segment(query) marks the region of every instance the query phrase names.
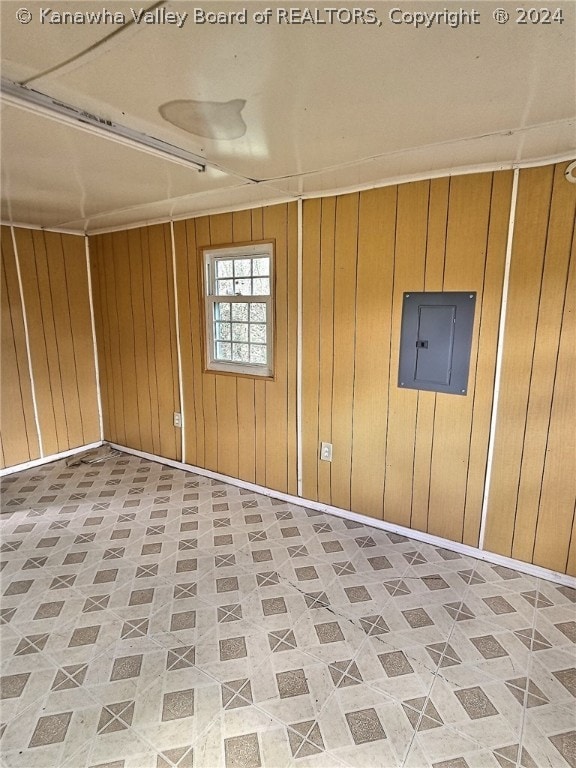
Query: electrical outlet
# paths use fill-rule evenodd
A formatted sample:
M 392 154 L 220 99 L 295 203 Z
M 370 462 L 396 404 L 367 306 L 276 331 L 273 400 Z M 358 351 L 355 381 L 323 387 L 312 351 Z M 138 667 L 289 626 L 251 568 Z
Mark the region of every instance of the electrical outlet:
M 332 444 L 325 442 L 321 442 L 320 451 L 320 460 L 332 462 Z
M 174 412 L 174 420 L 173 418 L 174 427 L 181 428 L 182 426 L 182 414 L 178 412 Z

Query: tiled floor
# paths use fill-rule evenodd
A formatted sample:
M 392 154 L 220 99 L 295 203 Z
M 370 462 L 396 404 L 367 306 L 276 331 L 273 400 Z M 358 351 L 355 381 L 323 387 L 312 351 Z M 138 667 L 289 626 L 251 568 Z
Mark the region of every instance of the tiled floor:
M 576 766 L 576 609 L 574 591 L 411 540 L 129 456 L 121 456 L 101 465 L 67 468 L 64 460 L 3 479 L 1 737 L 1 763 L 11 768 L 167 768 L 340 767 L 532 768 Z

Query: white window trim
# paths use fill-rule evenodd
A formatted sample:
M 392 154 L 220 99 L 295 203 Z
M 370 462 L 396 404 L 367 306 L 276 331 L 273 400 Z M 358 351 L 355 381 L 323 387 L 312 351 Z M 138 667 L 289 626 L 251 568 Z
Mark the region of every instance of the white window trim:
M 275 293 L 274 264 L 274 246 L 271 241 L 237 246 L 211 247 L 203 249 L 203 261 L 204 327 L 205 365 L 206 371 L 247 375 L 257 377 L 271 378 L 274 374 L 274 303 Z M 265 303 L 267 307 L 266 336 L 267 364 L 245 363 L 215 360 L 214 319 L 214 305 L 219 302 L 232 303 Z M 266 255 L 270 260 L 269 280 L 270 284 L 270 294 L 266 296 L 251 295 L 223 296 L 216 295 L 214 291 L 214 260 L 224 258 L 252 258 Z

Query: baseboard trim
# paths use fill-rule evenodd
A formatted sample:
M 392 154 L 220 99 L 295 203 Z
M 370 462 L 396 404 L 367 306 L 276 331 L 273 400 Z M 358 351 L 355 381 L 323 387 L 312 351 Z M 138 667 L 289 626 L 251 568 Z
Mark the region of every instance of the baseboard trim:
M 62 452 L 12 466 L 6 468 L 0 469 L 0 477 L 8 475 L 27 469 L 42 465 L 99 447 L 103 445 L 104 441 L 100 440 L 95 442 L 81 446 Z
M 139 457 L 221 481 L 306 508 L 322 512 L 360 523 L 389 532 L 396 533 L 402 536 L 494 564 L 502 566 L 561 585 L 576 589 L 576 578 L 548 569 L 457 542 L 402 526 L 380 520 L 329 505 L 298 497 L 200 467 L 145 452 L 115 443 L 109 443 L 110 447 Z

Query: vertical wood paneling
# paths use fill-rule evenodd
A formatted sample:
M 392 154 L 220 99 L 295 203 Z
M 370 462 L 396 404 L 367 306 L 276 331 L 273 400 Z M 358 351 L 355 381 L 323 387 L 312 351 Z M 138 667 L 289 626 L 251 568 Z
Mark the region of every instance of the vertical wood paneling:
M 15 257 L 10 229 L 3 226 L 1 230 L 2 265 L 1 304 L 1 350 L 2 364 L 0 371 L 0 414 L 2 450 L 1 463 L 2 468 L 12 466 L 38 458 L 40 454 L 37 430 L 34 415 L 30 374 L 26 345 L 23 311 L 21 301 Z
M 238 432 L 238 477 L 250 482 L 255 482 L 256 471 L 255 382 L 253 378 L 247 377 L 238 377 L 236 381 Z M 252 216 L 250 210 L 234 212 L 232 221 L 233 237 L 233 242 L 248 242 L 252 240 Z
M 216 419 L 218 442 L 217 466 L 219 471 L 230 476 L 237 477 L 239 468 L 238 455 L 239 437 L 237 391 L 237 378 L 232 376 L 224 376 L 213 374 L 205 374 L 214 379 L 216 395 Z M 210 225 L 211 245 L 230 244 L 233 240 L 233 218 L 231 212 L 210 217 Z
M 169 350 L 172 369 L 172 406 L 175 411 L 181 411 L 182 407 L 180 400 L 180 388 L 179 381 L 180 377 L 178 353 L 178 342 L 176 326 L 176 301 L 174 285 L 174 265 L 172 235 L 170 225 L 164 225 L 163 230 L 163 235 L 165 251 L 166 293 L 168 301 L 167 318 L 170 340 Z M 169 439 L 173 440 L 175 454 L 178 460 L 182 460 L 182 438 L 181 429 L 173 428 L 173 415 L 172 427 L 169 433 Z
M 15 228 L 14 233 L 21 269 L 24 303 L 29 333 L 31 365 L 34 380 L 40 430 L 45 456 L 97 441 L 100 437 L 95 366 L 92 337 L 84 237 Z M 19 373 L 29 378 L 29 372 L 19 364 Z M 4 451 L 9 450 L 10 441 L 4 436 Z M 30 384 L 22 383 L 25 391 L 30 391 Z
M 416 410 L 418 426 L 415 437 L 413 474 L 412 481 L 412 504 L 410 520 L 410 526 L 418 530 L 427 531 L 428 527 L 432 449 L 437 397 L 436 393 L 418 390 Z M 450 179 L 443 178 L 430 181 L 429 200 L 427 222 L 427 237 L 425 261 L 424 291 L 442 291 L 446 248 L 446 230 L 450 184 Z
M 395 187 L 361 192 L 358 227 L 358 258 L 355 315 L 356 336 L 354 400 L 353 406 L 351 499 L 351 508 L 363 514 L 381 518 L 385 468 L 385 444 L 387 417 L 386 400 L 390 360 L 386 352 L 390 347 L 390 324 L 396 206 L 397 191 Z
M 433 441 L 428 526 L 428 532 L 456 541 L 462 541 L 467 481 L 469 466 L 475 386 L 475 375 L 486 257 L 492 178 L 492 173 L 457 177 L 451 180 L 443 287 L 444 291 L 476 291 L 476 305 L 467 396 L 437 394 Z M 474 471 L 483 471 L 481 466 Z
M 122 367 L 121 342 L 121 331 L 118 314 L 118 294 L 116 286 L 115 249 L 115 243 L 122 237 L 123 233 L 116 235 L 105 235 L 104 239 L 107 244 L 109 257 L 104 260 L 105 288 L 107 300 L 107 312 L 110 331 L 110 376 L 114 397 L 113 421 L 114 425 L 113 439 L 120 444 L 127 445 L 125 413 L 126 404 Z M 154 402 L 158 402 L 155 397 Z
M 572 511 L 572 517 L 573 521 L 570 536 L 570 540 L 567 564 L 566 573 L 572 576 L 576 576 L 576 501 Z
M 16 240 L 19 257 L 28 324 L 31 354 L 34 359 L 34 376 L 37 381 L 36 394 L 41 435 L 45 453 L 49 455 L 65 450 L 67 442 L 67 429 L 60 373 L 60 363 L 57 349 L 46 253 L 41 233 L 28 230 L 16 231 Z
M 137 392 L 134 320 L 131 283 L 130 260 L 128 246 L 128 232 L 119 232 L 113 239 L 109 273 L 113 279 L 115 316 L 117 321 L 118 367 L 122 396 L 124 435 L 124 444 L 129 446 L 142 445 L 141 428 Z
M 147 376 L 151 407 L 151 426 L 153 453 L 160 454 L 160 422 L 159 391 L 156 364 L 156 341 L 154 327 L 154 310 L 153 305 L 155 294 L 154 285 L 149 255 L 150 249 L 150 234 L 148 228 L 141 229 L 141 255 L 143 270 L 143 287 L 145 314 L 145 333 L 147 349 Z
M 82 440 L 85 445 L 98 440 L 100 435 L 100 424 L 97 401 L 96 375 L 93 345 L 92 322 L 89 303 L 89 291 L 85 241 L 84 237 L 63 237 L 61 238 L 63 257 L 63 266 L 66 282 L 72 347 L 75 365 L 76 387 L 79 403 L 79 409 L 82 432 Z
M 320 263 L 321 199 L 313 199 L 303 203 L 303 271 L 305 275 L 302 288 L 303 299 L 302 314 L 303 331 L 302 336 L 302 385 L 304 396 L 302 400 L 302 422 L 303 426 L 302 445 L 302 490 L 305 498 L 318 500 L 318 466 L 319 420 L 318 407 L 320 399 L 319 385 L 320 349 Z
M 1 380 L 1 412 L 3 441 L 6 440 L 6 454 L 3 458 L 3 467 L 18 464 L 30 460 L 29 430 L 32 435 L 33 424 L 26 424 L 26 405 L 32 406 L 31 398 L 25 406 L 25 397 L 21 389 L 21 382 L 29 381 L 28 367 L 26 358 L 17 352 L 22 351 L 16 337 L 14 326 L 17 321 L 17 313 L 21 309 L 14 294 L 10 297 L 6 272 L 6 261 L 4 251 L 2 257 L 2 274 L 1 297 L 2 306 L 1 349 L 2 357 Z M 37 448 L 35 459 L 39 453 Z
M 497 348 L 495 342 L 498 332 L 504 269 L 504 251 L 507 238 L 511 200 L 513 172 L 493 174 L 488 241 L 481 302 L 478 311 L 478 341 L 474 375 L 475 380 L 467 481 L 463 534 L 463 543 L 473 546 L 478 545 L 485 480 L 485 470 L 488 448 Z
M 304 284 L 303 399 L 306 416 L 303 423 L 305 495 L 375 517 L 475 545 L 478 539 L 492 399 L 495 357 L 511 187 L 511 174 L 485 174 L 422 182 L 304 203 Z M 424 290 L 476 291 L 477 300 L 468 393 L 461 397 L 399 388 L 397 381 L 403 293 Z M 318 461 L 318 442 L 333 442 L 333 464 Z
M 477 546 L 486 466 L 512 174 L 505 172 L 426 181 L 338 197 L 304 201 L 303 210 L 303 496 Z M 187 461 L 281 491 L 296 492 L 296 429 L 297 222 L 295 204 L 199 218 L 174 224 L 182 358 Z M 501 399 L 486 539 L 491 550 L 563 571 L 576 569 L 576 544 L 573 532 L 573 481 L 565 466 L 574 452 L 569 415 L 573 406 L 573 286 L 567 282 L 575 210 L 574 187 L 562 181 L 563 166 L 521 171 L 504 350 Z M 178 383 L 170 250 L 166 227 L 94 238 L 94 281 L 99 296 L 96 319 L 99 334 L 105 421 L 112 433 L 125 433 L 161 456 L 178 455 L 178 435 L 171 425 L 172 410 L 178 410 Z M 205 373 L 203 357 L 200 247 L 273 238 L 276 244 L 276 358 L 274 381 Z M 468 392 L 461 397 L 398 388 L 397 375 L 403 292 L 417 290 L 475 291 L 477 296 Z M 333 463 L 318 461 L 319 442 L 333 443 Z M 51 386 L 58 385 L 58 372 L 45 357 Z M 46 282 L 46 259 L 38 245 L 41 282 Z M 62 348 L 78 369 L 76 345 Z M 61 333 L 65 318 L 48 317 Z M 47 327 L 48 344 L 56 344 L 56 333 Z M 57 266 L 47 277 L 59 281 Z
M 288 484 L 287 446 L 288 442 L 287 401 L 287 391 L 288 301 L 288 278 L 287 219 L 288 209 L 287 205 L 264 208 L 263 230 L 265 239 L 275 239 L 275 355 L 274 380 L 265 382 L 266 390 L 266 483 L 268 487 L 287 490 Z
M 156 404 L 152 405 L 151 390 L 149 378 L 149 372 L 150 360 L 148 356 L 148 347 L 144 282 L 144 276 L 141 239 L 143 233 L 138 229 L 134 229 L 127 232 L 128 261 L 130 285 L 125 287 L 130 296 L 130 304 L 125 303 L 127 313 L 131 310 L 132 318 L 127 314 L 127 324 L 132 326 L 132 339 L 130 343 L 133 348 L 134 362 L 134 384 L 136 395 L 136 403 L 139 425 L 139 439 L 143 451 L 153 453 L 154 448 L 152 411 L 156 411 Z
M 170 230 L 167 224 L 149 227 L 149 254 L 153 292 L 152 313 L 154 325 L 156 363 L 155 367 L 158 386 L 160 447 L 160 455 L 180 459 L 180 433 L 173 425 L 173 413 L 180 410 L 178 388 L 178 378 L 172 264 Z
M 76 364 L 74 352 L 67 280 L 65 268 L 61 235 L 49 232 L 44 234 L 44 239 L 49 278 L 49 288 L 52 301 L 52 312 L 54 323 L 55 343 L 59 361 L 59 370 L 67 429 L 67 440 L 70 445 L 78 446 L 84 444 Z M 76 257 L 84 264 L 84 253 L 82 247 Z M 75 238 L 80 246 L 84 245 L 81 238 Z
M 187 431 L 186 436 L 186 462 L 204 467 L 205 457 L 205 422 L 203 408 L 203 386 L 202 343 L 200 328 L 200 296 L 198 288 L 199 271 L 197 262 L 196 225 L 194 220 L 175 223 L 175 245 L 177 269 L 177 282 L 180 302 L 187 308 L 186 314 L 180 316 L 181 351 L 182 359 L 185 423 Z
M 205 450 L 204 467 L 217 472 L 218 462 L 218 430 L 216 384 L 216 377 L 212 374 L 203 374 L 202 379 L 203 383 L 202 394 L 202 406 L 205 427 L 204 432 Z M 210 217 L 202 217 L 196 220 L 196 248 L 211 245 L 211 222 Z M 198 282 L 197 289 L 201 298 L 202 294 L 202 264 L 198 265 Z M 203 326 L 203 319 L 199 314 L 197 325 L 197 332 L 201 337 Z M 202 352 L 201 367 L 204 372 L 204 352 Z M 203 306 L 200 299 L 200 306 L 203 312 Z
M 319 389 L 320 397 L 318 407 L 318 442 L 333 442 L 332 414 L 333 410 L 334 346 L 334 307 L 335 241 L 336 197 L 322 200 L 321 209 L 320 233 L 321 261 L 321 277 L 319 303 L 320 327 Z M 318 445 L 316 456 L 318 467 L 318 501 L 331 503 L 331 491 L 332 463 L 318 460 Z M 308 396 L 305 390 L 303 394 L 305 400 Z M 303 425 L 304 433 L 307 425 Z
M 180 410 L 179 396 L 170 227 L 166 224 L 129 231 L 90 237 L 92 267 L 94 276 L 94 298 L 101 377 L 105 439 L 130 447 L 174 459 L 180 459 L 180 431 L 173 427 L 173 413 Z
M 354 351 L 355 345 L 355 317 L 359 194 L 353 194 L 337 198 L 336 209 L 334 268 L 334 374 L 332 382 L 332 401 L 333 405 L 332 420 L 333 446 L 331 493 L 332 504 L 349 509 L 352 460 L 352 424 L 355 365 Z
M 522 525 L 515 527 L 512 556 L 522 560 L 530 559 L 532 555 L 536 525 L 540 523 L 538 514 L 542 477 L 549 441 L 554 398 L 564 417 L 564 423 L 560 428 L 560 435 L 565 438 L 564 446 L 566 453 L 557 456 L 556 466 L 564 467 L 569 456 L 575 457 L 573 431 L 567 426 L 570 419 L 568 389 L 571 366 L 565 355 L 570 337 L 570 330 L 567 326 L 573 314 L 573 293 L 574 285 L 572 273 L 572 294 L 566 292 L 575 209 L 572 187 L 563 180 L 563 168 L 558 166 L 555 173 L 538 310 L 531 374 L 531 387 L 527 405 L 526 424 L 526 436 L 522 458 L 517 506 L 522 516 Z M 564 495 L 570 491 L 569 485 L 557 480 L 558 505 L 564 510 L 572 501 Z M 564 355 L 559 357 L 562 334 L 564 338 Z M 560 519 L 560 528 L 569 521 Z M 569 528 L 563 531 L 569 536 Z
M 395 242 L 391 336 L 386 447 L 386 468 L 384 492 L 384 519 L 402 525 L 410 525 L 418 395 L 416 390 L 401 389 L 398 385 L 398 365 L 403 296 L 404 292 L 421 291 L 424 286 L 425 259 L 428 212 L 429 181 L 399 186 L 395 229 Z
M 178 295 L 178 322 L 181 334 L 180 339 L 180 351 L 183 370 L 190 372 L 189 376 L 183 378 L 181 383 L 183 400 L 181 404 L 181 408 L 183 415 L 183 424 L 185 448 L 182 461 L 197 466 L 197 431 L 198 427 L 195 404 L 195 394 L 196 388 L 193 345 L 189 334 L 192 322 L 190 289 L 189 282 L 189 270 L 187 260 L 187 221 L 174 222 L 173 228 L 176 259 L 176 276 L 180 283 L 177 287 Z
M 255 390 L 254 394 L 255 402 L 255 446 L 256 464 L 255 471 L 256 483 L 262 485 L 266 486 L 266 396 L 267 392 L 266 385 L 267 382 L 262 380 L 255 380 L 254 383 Z M 263 218 L 263 208 L 255 209 L 251 212 L 252 226 L 252 239 L 256 241 L 264 239 Z
M 531 369 L 540 290 L 553 181 L 553 166 L 522 171 L 519 181 L 515 230 L 510 273 L 497 427 L 485 542 L 487 549 L 511 556 L 516 518 L 517 503 L 526 421 L 526 416 L 531 380 Z
M 574 354 L 576 343 L 574 328 L 576 286 L 574 257 L 570 261 L 570 272 L 565 295 L 561 329 L 557 329 L 559 340 L 557 360 L 550 364 L 555 369 L 552 401 L 549 407 L 549 419 L 545 449 L 540 456 L 540 466 L 534 467 L 533 472 L 540 471 L 543 464 L 541 487 L 537 496 L 538 500 L 536 527 L 533 545 L 533 563 L 556 570 L 566 570 L 571 575 L 576 576 L 575 564 L 570 561 L 570 540 L 574 533 L 574 506 L 576 477 L 565 470 L 575 463 L 576 443 L 574 427 L 574 412 L 576 385 Z M 521 525 L 517 527 L 517 535 L 524 535 L 531 522 L 531 507 L 525 506 L 523 510 Z M 528 525 L 524 525 L 524 518 L 528 518 Z
M 287 465 L 287 492 L 296 495 L 298 491 L 297 470 L 297 453 L 298 449 L 297 432 L 297 411 L 296 407 L 297 389 L 297 341 L 298 319 L 298 210 L 297 205 L 287 205 L 286 260 L 287 283 L 286 287 L 287 321 L 286 335 L 287 387 L 286 417 L 287 425 L 287 454 L 285 458 Z
M 295 393 L 295 362 L 288 364 L 289 334 L 296 335 L 296 303 L 295 283 L 297 222 L 295 216 L 296 205 L 216 215 L 178 223 L 174 227 L 184 390 L 185 423 L 191 425 L 187 430 L 187 461 L 194 452 L 196 465 L 283 491 L 295 488 L 296 477 L 295 394 L 289 403 L 289 388 Z M 272 238 L 276 245 L 276 353 L 274 381 L 204 371 L 203 331 L 202 279 L 199 249 L 206 246 L 225 245 Z M 288 484 L 290 466 L 292 474 L 292 487 Z
M 576 189 L 564 180 L 564 164 L 520 171 L 520 177 L 503 358 L 501 391 L 485 542 L 487 549 L 559 571 L 574 573 L 573 548 L 575 480 L 573 471 L 575 450 L 573 423 L 574 404 L 574 223 L 576 211 Z
M 90 263 L 92 279 L 95 327 L 97 340 L 102 408 L 102 417 L 103 433 L 108 439 L 112 439 L 113 428 L 112 419 L 112 409 L 111 405 L 113 396 L 111 382 L 110 364 L 109 359 L 110 336 L 107 318 L 107 295 L 105 287 L 104 264 L 104 259 L 99 256 L 103 242 L 102 238 L 95 238 L 90 240 Z

